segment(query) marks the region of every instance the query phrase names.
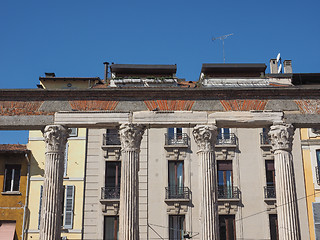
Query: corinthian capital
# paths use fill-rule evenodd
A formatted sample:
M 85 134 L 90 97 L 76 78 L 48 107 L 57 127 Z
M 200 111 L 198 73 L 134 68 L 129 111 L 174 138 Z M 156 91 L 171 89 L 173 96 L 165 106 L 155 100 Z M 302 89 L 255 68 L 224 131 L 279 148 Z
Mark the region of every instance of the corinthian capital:
M 143 135 L 145 130 L 145 126 L 144 125 L 128 123 L 126 124 L 122 124 L 119 129 L 120 138 L 121 142 L 122 150 L 125 151 L 130 151 L 139 150 L 142 138 Z
M 193 135 L 196 142 L 198 146 L 199 151 L 213 151 L 217 136 L 217 127 L 213 125 L 197 125 L 193 130 Z
M 273 151 L 280 150 L 292 151 L 292 144 L 294 132 L 294 128 L 293 125 L 289 124 L 281 123 L 274 123 L 270 128 L 269 134 L 271 141 Z
M 64 152 L 67 140 L 68 136 L 69 138 L 70 129 L 63 127 L 65 126 L 57 125 L 49 125 L 45 127 L 43 134 L 44 140 L 46 143 L 47 148 L 47 152 Z

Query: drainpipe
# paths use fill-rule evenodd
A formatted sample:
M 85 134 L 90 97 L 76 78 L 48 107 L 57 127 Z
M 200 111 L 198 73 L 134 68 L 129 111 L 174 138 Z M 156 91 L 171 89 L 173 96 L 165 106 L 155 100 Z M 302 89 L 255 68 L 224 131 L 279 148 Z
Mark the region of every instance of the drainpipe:
M 26 196 L 24 208 L 23 220 L 22 233 L 22 240 L 26 239 L 25 238 L 25 232 L 26 216 L 26 209 L 28 205 L 29 188 L 30 178 L 30 158 L 29 160 L 28 156 L 26 152 L 25 157 L 28 162 L 27 173 L 27 179 L 26 192 Z

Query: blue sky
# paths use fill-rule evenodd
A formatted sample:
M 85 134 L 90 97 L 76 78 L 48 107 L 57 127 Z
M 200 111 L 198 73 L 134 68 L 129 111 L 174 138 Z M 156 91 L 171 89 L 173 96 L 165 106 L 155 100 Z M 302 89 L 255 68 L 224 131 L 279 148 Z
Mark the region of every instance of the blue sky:
M 205 0 L 191 1 L 169 0 L 156 1 L 152 0 L 120 1 L 94 0 L 90 1 L 78 0 L 32 1 L 19 0 L 15 1 L 4 0 L 0 2 L 0 70 L 1 88 L 35 88 L 39 77 L 44 75 L 44 72 L 55 72 L 56 76 L 103 77 L 104 61 L 120 63 L 169 64 L 177 64 L 177 77 L 194 81 L 198 79 L 202 63 L 223 63 L 222 41 L 211 42 L 211 38 L 231 33 L 235 34 L 225 40 L 226 63 L 264 63 L 269 65 L 269 58 L 275 58 L 279 51 L 283 60 L 291 58 L 294 72 L 320 72 L 318 65 L 320 53 L 320 16 L 318 12 L 320 5 L 320 1 L 253 1 L 249 0 L 235 1 L 212 1 Z M 17 134 L 13 134 L 13 140 L 0 138 L 1 143 L 16 141 Z

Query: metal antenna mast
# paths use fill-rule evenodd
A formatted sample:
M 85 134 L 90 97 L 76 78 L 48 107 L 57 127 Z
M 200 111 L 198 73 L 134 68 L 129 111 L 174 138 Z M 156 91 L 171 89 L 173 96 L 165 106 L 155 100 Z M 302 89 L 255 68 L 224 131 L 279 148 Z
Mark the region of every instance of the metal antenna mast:
M 225 57 L 224 44 L 224 40 L 228 37 L 233 35 L 233 33 L 225 35 L 219 37 L 213 38 L 212 37 L 212 41 L 218 40 L 222 40 L 223 46 L 223 54 L 224 64 L 225 62 Z

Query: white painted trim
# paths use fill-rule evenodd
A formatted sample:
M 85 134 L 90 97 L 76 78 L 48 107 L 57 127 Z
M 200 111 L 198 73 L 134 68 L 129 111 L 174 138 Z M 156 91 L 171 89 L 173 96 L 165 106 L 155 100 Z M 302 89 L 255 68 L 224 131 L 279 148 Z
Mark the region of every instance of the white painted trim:
M 73 140 L 86 140 L 86 137 L 84 136 L 80 137 L 70 137 L 69 136 L 68 141 Z M 29 141 L 44 141 L 44 138 L 42 137 L 31 137 L 30 136 Z

